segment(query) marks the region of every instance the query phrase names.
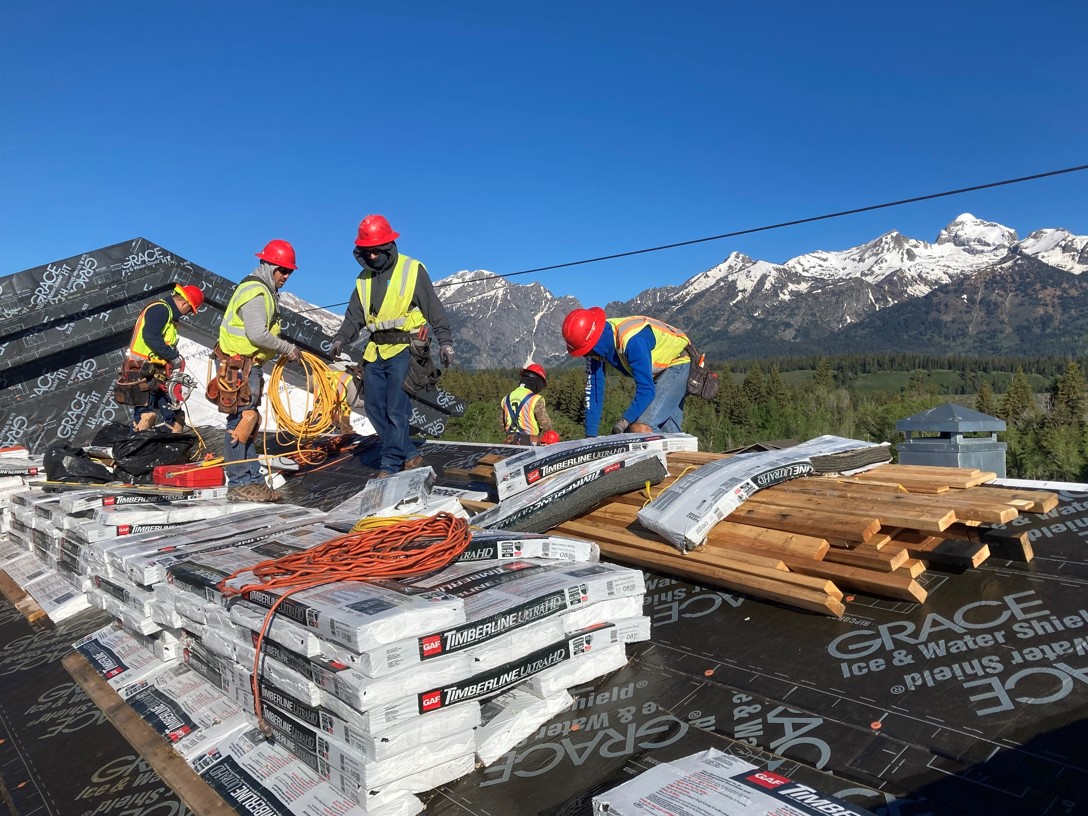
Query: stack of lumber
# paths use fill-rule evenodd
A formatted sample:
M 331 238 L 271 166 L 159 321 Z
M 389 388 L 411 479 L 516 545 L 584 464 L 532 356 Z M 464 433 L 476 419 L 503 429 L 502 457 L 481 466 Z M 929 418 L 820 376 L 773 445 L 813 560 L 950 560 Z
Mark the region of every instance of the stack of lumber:
M 996 474 L 977 470 L 888 464 L 850 477 L 813 476 L 792 480 L 756 493 L 711 530 L 704 546 L 684 554 L 639 523 L 636 514 L 649 498 L 644 490 L 616 497 L 581 517 L 556 526 L 554 532 L 598 542 L 603 555 L 617 561 L 821 613 L 842 615 L 844 594 L 854 591 L 921 604 L 928 594 L 918 579 L 930 565 L 963 569 L 976 567 L 994 552 L 1004 558 L 1027 561 L 1033 557 L 1027 534 L 991 527 L 1008 523 L 1022 513 L 1045 513 L 1056 507 L 1059 498 L 1050 492 L 984 487 Z M 651 490 L 655 497 L 686 470 L 725 456 L 701 451 L 668 453 L 669 477 Z M 492 461 L 482 461 L 470 471 L 473 478 L 485 478 Z M 469 510 L 483 509 L 487 503 L 464 502 Z

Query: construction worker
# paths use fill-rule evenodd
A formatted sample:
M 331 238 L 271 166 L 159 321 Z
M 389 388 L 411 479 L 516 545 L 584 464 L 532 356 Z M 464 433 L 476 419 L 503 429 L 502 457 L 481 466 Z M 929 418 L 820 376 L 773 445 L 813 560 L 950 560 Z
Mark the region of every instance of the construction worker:
M 359 225 L 353 255 L 363 268 L 358 277 L 342 324 L 330 349 L 330 355 L 335 361 L 345 344 L 351 343 L 365 326 L 370 335 L 363 356 L 363 395 L 365 410 L 378 435 L 380 443 L 380 469 L 377 476 L 383 478 L 421 465 L 424 461 L 409 437 L 412 411 L 408 393 L 402 387 L 409 370 L 412 342 L 421 340 L 429 323 L 438 342 L 441 366 L 448 369 L 454 360 L 454 350 L 448 318 L 423 264 L 398 252 L 396 240 L 399 236 L 381 214 L 366 215 Z
M 665 323 L 649 317 L 641 316 L 608 319 L 603 308 L 594 307 L 587 309 L 575 309 L 566 316 L 561 330 L 569 352 L 572 357 L 585 357 L 587 374 L 585 428 L 587 436 L 597 436 L 602 413 L 605 388 L 605 362 L 635 380 L 634 398 L 622 416 L 611 429 L 612 433 L 680 432 L 683 418 L 683 405 L 687 390 L 687 377 L 690 364 L 688 353 L 689 339 L 683 332 Z
M 294 363 L 300 359 L 299 348 L 280 337 L 279 291 L 297 268 L 295 251 L 289 242 L 277 239 L 270 241 L 256 256 L 262 261 L 236 288 L 226 308 L 220 327 L 216 355 L 221 364 L 217 382 L 220 410 L 227 413 L 224 453 L 225 467 L 229 483 L 228 498 L 241 501 L 282 501 L 282 496 L 262 480 L 254 442 L 261 419 L 259 412 L 263 386 L 262 364 L 281 354 Z
M 172 294 L 164 296 L 145 307 L 136 322 L 119 382 L 141 383 L 138 388 L 146 392 L 146 404 L 134 406 L 134 430 L 143 431 L 162 425 L 179 434 L 184 428 L 184 413 L 181 409 L 181 384 L 168 383 L 170 374 L 184 372 L 185 362 L 177 347 L 178 333 L 175 321 L 184 316 L 195 313 L 203 305 L 204 297 L 201 288 L 191 285 L 175 285 Z
M 501 423 L 506 436 L 505 444 L 524 445 L 540 445 L 542 432 L 553 431 L 552 423 L 547 413 L 545 399 L 541 393 L 546 386 L 546 373 L 543 367 L 537 364 L 529 364 L 520 372 L 520 381 L 518 387 L 500 401 Z

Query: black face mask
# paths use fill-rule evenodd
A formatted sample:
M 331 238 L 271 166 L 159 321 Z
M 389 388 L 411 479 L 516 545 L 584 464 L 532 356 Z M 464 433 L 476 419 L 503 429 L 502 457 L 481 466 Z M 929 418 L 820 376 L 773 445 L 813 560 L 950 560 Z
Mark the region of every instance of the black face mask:
M 396 259 L 396 248 L 395 243 L 391 242 L 375 247 L 356 247 L 353 254 L 359 263 L 366 268 L 376 272 L 384 272 L 392 267 Z

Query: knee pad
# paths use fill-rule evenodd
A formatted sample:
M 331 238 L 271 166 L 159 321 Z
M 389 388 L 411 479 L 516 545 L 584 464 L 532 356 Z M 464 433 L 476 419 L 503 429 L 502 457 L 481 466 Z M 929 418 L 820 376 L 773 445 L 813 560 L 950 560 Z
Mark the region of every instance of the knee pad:
M 246 409 L 241 412 L 241 418 L 236 427 L 231 433 L 235 441 L 242 444 L 248 444 L 255 434 L 261 420 L 261 416 L 258 410 L 252 409 Z

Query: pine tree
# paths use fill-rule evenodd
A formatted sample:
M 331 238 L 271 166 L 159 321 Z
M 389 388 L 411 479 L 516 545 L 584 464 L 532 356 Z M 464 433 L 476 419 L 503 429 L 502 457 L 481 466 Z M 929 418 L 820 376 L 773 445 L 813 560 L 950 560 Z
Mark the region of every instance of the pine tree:
M 821 357 L 818 362 L 815 373 L 814 383 L 816 387 L 827 389 L 831 388 L 833 384 L 833 374 L 829 363 L 826 357 Z
M 1010 423 L 1032 420 L 1037 414 L 1033 392 L 1022 367 L 1018 367 L 1000 404 L 999 416 Z
M 1086 405 L 1086 392 L 1088 392 L 1088 385 L 1078 363 L 1074 361 L 1068 361 L 1064 372 L 1055 385 L 1053 395 L 1053 404 L 1050 419 L 1054 425 L 1069 425 L 1079 429 L 1083 425 Z
M 975 409 L 981 413 L 994 416 L 998 408 L 993 389 L 989 382 L 984 380 L 979 387 L 978 393 L 975 405 Z
M 757 362 L 753 362 L 749 367 L 741 386 L 743 392 L 748 402 L 754 405 L 759 405 L 763 403 L 766 395 L 766 390 L 761 365 Z

